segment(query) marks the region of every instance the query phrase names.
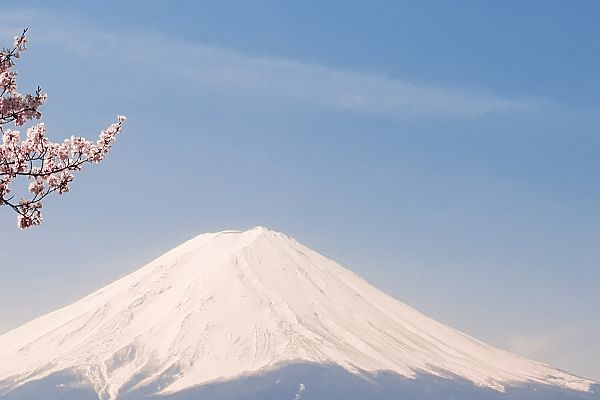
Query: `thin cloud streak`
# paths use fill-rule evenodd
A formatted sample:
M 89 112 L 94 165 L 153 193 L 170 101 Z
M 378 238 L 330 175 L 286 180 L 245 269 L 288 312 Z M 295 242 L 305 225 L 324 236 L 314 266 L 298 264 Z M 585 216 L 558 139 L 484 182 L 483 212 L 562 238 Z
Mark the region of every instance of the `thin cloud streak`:
M 156 34 L 124 33 L 105 32 L 84 26 L 81 21 L 64 21 L 66 17 L 25 10 L 3 15 L 1 32 L 4 38 L 11 37 L 24 26 L 33 26 L 32 41 L 60 47 L 64 50 L 88 57 L 114 59 L 116 53 L 121 61 L 161 73 L 168 70 L 173 79 L 186 80 L 200 87 L 212 87 L 243 92 L 262 100 L 289 99 L 312 105 L 379 115 L 403 118 L 412 117 L 449 117 L 472 118 L 498 112 L 525 112 L 535 110 L 543 104 L 540 100 L 509 98 L 486 93 L 420 84 L 375 73 L 363 73 L 271 56 L 256 56 L 238 51 L 196 43 L 188 43 Z
M 543 362 L 553 364 L 561 365 L 566 369 L 578 375 L 597 380 L 597 373 L 600 363 L 597 350 L 595 346 L 599 332 L 597 327 L 592 324 L 581 323 L 577 326 L 566 326 L 553 330 L 548 330 L 544 332 L 534 333 L 514 332 L 507 337 L 507 349 L 516 354 Z
M 568 338 L 576 337 L 580 333 L 571 329 L 557 332 L 547 332 L 543 334 L 535 335 L 527 335 L 520 332 L 516 332 L 510 335 L 508 339 L 508 347 L 511 352 L 527 357 L 538 358 L 543 356 L 547 350 L 564 342 L 568 342 Z

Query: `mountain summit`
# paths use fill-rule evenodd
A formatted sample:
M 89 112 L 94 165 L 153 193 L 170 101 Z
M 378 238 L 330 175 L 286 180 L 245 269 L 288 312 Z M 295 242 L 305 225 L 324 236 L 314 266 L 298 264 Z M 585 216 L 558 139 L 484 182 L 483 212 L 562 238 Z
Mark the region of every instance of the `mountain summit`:
M 281 233 L 259 227 L 246 231 L 226 231 L 201 235 L 179 246 L 141 268 L 69 306 L 43 316 L 0 336 L 0 399 L 24 387 L 66 372 L 78 377 L 78 385 L 88 386 L 101 399 L 119 399 L 142 389 L 149 395 L 173 395 L 189 389 L 263 373 L 294 363 L 303 363 L 340 368 L 354 375 L 373 376 L 384 371 L 413 381 L 423 375 L 462 382 L 497 393 L 504 393 L 509 387 L 532 384 L 584 393 L 591 390 L 592 382 L 492 347 L 425 316 L 372 286 L 357 275 Z M 306 390 L 302 383 L 297 396 Z

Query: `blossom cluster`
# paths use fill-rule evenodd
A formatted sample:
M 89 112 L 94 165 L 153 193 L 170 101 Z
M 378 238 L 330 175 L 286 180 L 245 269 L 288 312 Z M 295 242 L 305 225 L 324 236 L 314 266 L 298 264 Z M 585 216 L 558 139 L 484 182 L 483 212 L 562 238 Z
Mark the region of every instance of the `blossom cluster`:
M 20 228 L 24 229 L 42 223 L 42 200 L 52 193 L 62 194 L 70 191 L 69 185 L 74 179 L 74 172 L 79 171 L 85 163 L 99 163 L 106 157 L 117 135 L 121 132 L 125 117 L 118 116 L 117 121 L 101 132 L 97 141 L 93 142 L 84 138 L 72 136 L 61 143 L 51 142 L 46 135 L 46 126 L 42 123 L 37 123 L 27 129 L 25 137 L 21 137 L 21 132 L 5 126 L 11 123 L 18 127 L 34 119 L 41 119 L 41 113 L 37 110 L 45 101 L 47 97 L 39 88 L 34 95 L 23 95 L 17 92 L 17 73 L 14 69 L 14 59 L 19 58 L 27 46 L 27 38 L 25 32 L 20 36 L 16 37 L 12 48 L 0 50 L 0 132 L 1 136 L 0 149 L 0 206 L 9 206 L 18 214 L 17 221 Z M 18 180 L 28 180 L 27 197 L 16 200 L 12 194 L 11 184 Z

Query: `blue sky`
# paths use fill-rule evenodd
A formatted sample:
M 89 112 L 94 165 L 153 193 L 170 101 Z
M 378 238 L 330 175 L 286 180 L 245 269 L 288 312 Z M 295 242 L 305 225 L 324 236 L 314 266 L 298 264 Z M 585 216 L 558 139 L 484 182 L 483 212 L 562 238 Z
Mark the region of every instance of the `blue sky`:
M 70 194 L 46 202 L 44 226 L 22 233 L 9 210 L 0 210 L 0 274 L 0 332 L 66 304 L 131 271 L 179 243 L 201 232 L 264 225 L 287 233 L 359 273 L 375 285 L 433 317 L 488 342 L 600 381 L 600 184 L 600 34 L 598 2 L 518 1 L 494 2 L 319 2 L 239 1 L 121 2 L 33 1 L 5 1 L 0 31 L 4 45 L 24 27 L 30 27 L 30 49 L 19 62 L 22 87 L 42 86 L 50 96 L 43 110 L 50 135 L 57 140 L 75 133 L 93 137 L 119 113 L 128 115 L 126 131 L 106 162 L 79 175 Z

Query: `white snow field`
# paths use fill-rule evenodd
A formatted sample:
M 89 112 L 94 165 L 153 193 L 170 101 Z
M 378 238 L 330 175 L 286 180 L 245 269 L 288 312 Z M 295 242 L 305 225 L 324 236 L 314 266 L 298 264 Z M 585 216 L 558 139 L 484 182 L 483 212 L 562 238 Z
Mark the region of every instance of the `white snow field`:
M 134 272 L 66 307 L 38 318 L 0 336 L 0 394 L 65 370 L 77 371 L 102 399 L 117 399 L 122 388 L 142 387 L 167 374 L 171 377 L 159 390 L 159 394 L 170 394 L 210 382 L 227 380 L 271 368 L 284 362 L 306 362 L 337 365 L 353 373 L 388 371 L 410 378 L 422 373 L 443 377 L 460 377 L 478 386 L 502 392 L 508 387 L 524 383 L 539 384 L 583 392 L 591 390 L 592 382 L 490 346 L 425 316 L 372 286 L 357 275 L 283 234 L 259 227 L 247 231 L 226 231 L 201 235 L 179 246 Z

